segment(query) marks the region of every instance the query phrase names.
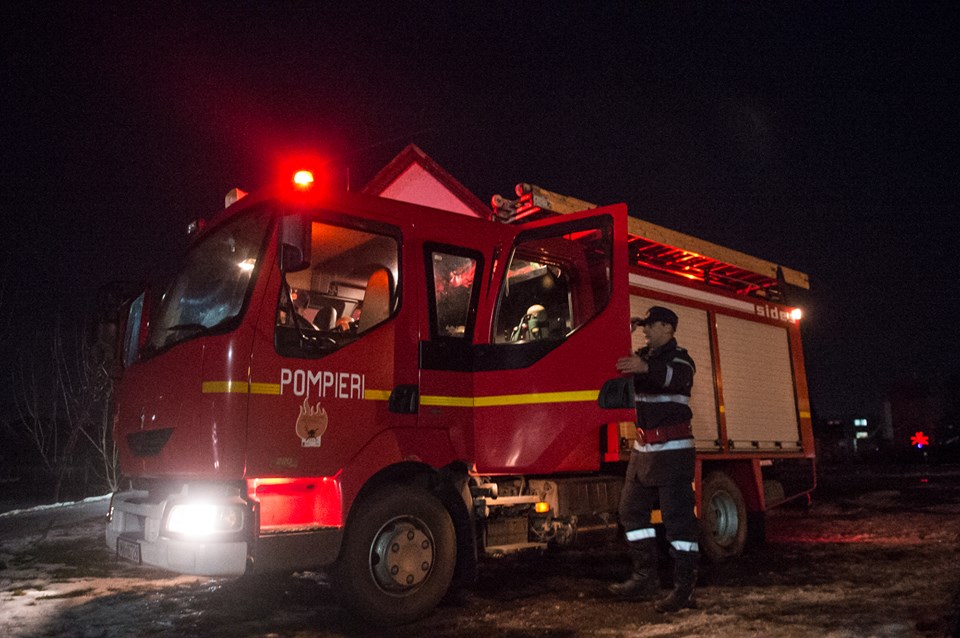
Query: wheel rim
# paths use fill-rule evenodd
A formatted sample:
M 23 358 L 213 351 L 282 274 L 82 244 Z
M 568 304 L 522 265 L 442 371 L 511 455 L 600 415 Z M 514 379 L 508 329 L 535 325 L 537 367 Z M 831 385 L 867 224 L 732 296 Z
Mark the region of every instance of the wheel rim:
M 433 567 L 435 556 L 435 545 L 429 528 L 419 517 L 405 516 L 393 519 L 380 528 L 373 541 L 370 554 L 370 567 L 375 583 L 385 592 L 396 595 L 403 595 L 419 587 L 428 577 Z
M 714 539 L 718 545 L 725 546 L 731 544 L 737 536 L 739 525 L 739 515 L 736 500 L 728 492 L 718 491 L 710 498 L 710 507 L 713 523 L 712 530 Z

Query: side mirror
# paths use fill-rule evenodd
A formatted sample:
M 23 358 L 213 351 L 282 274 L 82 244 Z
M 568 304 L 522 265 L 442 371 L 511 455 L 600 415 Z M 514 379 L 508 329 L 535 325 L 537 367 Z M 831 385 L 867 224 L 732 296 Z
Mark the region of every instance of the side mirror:
M 635 402 L 633 382 L 633 376 L 623 376 L 606 381 L 600 391 L 598 398 L 598 403 L 601 408 L 608 409 L 614 409 L 631 408 L 635 407 Z
M 156 289 L 150 285 L 146 285 L 139 295 L 125 303 L 122 307 L 123 322 L 120 350 L 122 367 L 129 367 L 138 360 L 140 354 L 148 340 L 151 317 Z
M 310 264 L 311 242 L 311 222 L 301 215 L 293 214 L 281 217 L 278 235 L 279 244 L 278 249 L 279 266 L 282 273 L 295 272 L 308 268 Z

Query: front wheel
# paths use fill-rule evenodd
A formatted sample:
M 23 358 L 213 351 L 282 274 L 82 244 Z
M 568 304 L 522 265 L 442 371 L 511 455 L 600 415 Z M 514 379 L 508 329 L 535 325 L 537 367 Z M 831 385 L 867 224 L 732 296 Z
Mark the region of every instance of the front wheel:
M 456 559 L 456 537 L 451 517 L 442 504 L 427 491 L 409 486 L 389 486 L 368 497 L 358 505 L 358 510 L 349 522 L 335 570 L 341 601 L 364 618 L 378 624 L 394 624 L 410 622 L 428 614 L 443 598 L 452 580 Z
M 745 501 L 740 490 L 732 479 L 724 472 L 716 471 L 709 474 L 702 482 L 701 508 L 702 514 L 700 519 L 702 551 L 706 557 L 715 564 L 741 554 L 747 541 L 748 523 Z

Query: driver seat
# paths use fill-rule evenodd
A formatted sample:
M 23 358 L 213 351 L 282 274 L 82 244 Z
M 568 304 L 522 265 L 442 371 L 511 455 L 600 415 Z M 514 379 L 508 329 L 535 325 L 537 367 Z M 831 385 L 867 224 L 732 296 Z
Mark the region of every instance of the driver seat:
M 388 269 L 380 267 L 373 272 L 368 279 L 359 322 L 359 331 L 364 331 L 388 319 L 392 311 L 393 286 L 392 275 Z

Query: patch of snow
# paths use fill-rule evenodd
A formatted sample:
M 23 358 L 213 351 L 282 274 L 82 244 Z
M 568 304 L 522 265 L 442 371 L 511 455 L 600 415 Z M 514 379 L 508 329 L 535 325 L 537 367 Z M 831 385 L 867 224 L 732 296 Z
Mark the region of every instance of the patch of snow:
M 18 509 L 0 513 L 0 519 L 28 514 L 32 514 L 37 513 L 60 509 L 67 509 L 78 505 L 100 503 L 107 501 L 111 498 L 112 494 L 108 494 L 86 498 L 80 501 L 64 502 L 36 506 L 22 509 Z

